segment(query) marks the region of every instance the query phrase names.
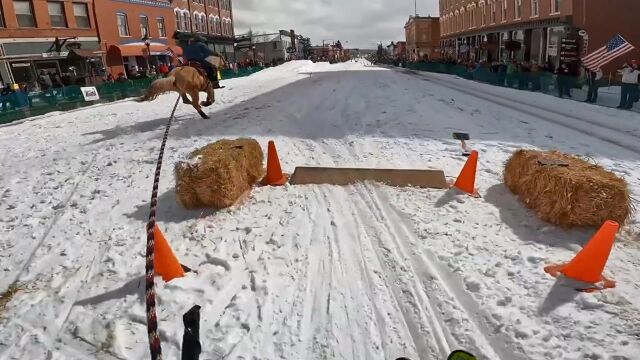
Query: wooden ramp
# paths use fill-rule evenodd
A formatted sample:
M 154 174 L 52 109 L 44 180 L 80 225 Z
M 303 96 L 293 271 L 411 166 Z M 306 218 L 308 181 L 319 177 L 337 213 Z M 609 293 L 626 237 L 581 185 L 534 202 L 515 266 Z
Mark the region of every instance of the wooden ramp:
M 290 184 L 296 185 L 315 184 L 347 185 L 367 181 L 373 181 L 383 183 L 392 186 L 402 187 L 411 186 L 425 188 L 429 188 L 444 189 L 448 187 L 443 171 L 439 170 L 394 169 L 345 168 L 311 167 L 297 167 L 290 179 Z

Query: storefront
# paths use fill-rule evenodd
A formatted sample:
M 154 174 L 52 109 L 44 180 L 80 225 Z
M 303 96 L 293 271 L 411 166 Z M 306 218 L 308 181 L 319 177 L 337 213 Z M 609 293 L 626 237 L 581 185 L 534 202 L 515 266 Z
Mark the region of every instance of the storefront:
M 59 52 L 49 52 L 52 43 L 44 42 L 31 42 L 25 43 L 17 42 L 0 44 L 2 51 L 0 58 L 0 73 L 3 83 L 26 84 L 35 89 L 38 89 L 37 80 L 38 74 L 45 72 L 61 78 L 73 74 L 73 79 L 81 79 L 83 83 L 90 83 L 102 67 L 102 53 L 96 50 L 98 46 L 98 41 L 80 41 Z
M 128 76 L 135 76 L 137 73 L 144 72 L 152 66 L 157 69 L 160 64 L 174 64 L 177 57 L 182 55 L 182 49 L 177 46 L 154 42 L 147 45 L 143 42 L 135 42 L 126 44 L 114 45 L 109 46 L 107 51 L 106 58 L 107 71 L 115 77 L 122 73 Z

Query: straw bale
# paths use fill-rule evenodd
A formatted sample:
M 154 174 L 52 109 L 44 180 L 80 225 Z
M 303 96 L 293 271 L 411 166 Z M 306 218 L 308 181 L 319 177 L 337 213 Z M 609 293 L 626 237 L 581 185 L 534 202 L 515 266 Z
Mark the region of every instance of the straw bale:
M 534 211 L 544 221 L 565 227 L 598 227 L 607 220 L 613 220 L 623 224 L 628 220 L 633 210 L 627 183 L 621 178 L 599 166 L 573 156 L 555 151 L 517 150 L 507 162 L 504 171 L 504 180 L 506 185 L 526 206 Z
M 253 139 L 238 139 L 234 140 L 222 139 L 192 152 L 186 160 L 178 162 L 175 167 L 176 185 L 177 198 L 184 207 L 190 209 L 209 207 L 220 209 L 231 206 L 263 176 L 263 152 L 257 141 Z

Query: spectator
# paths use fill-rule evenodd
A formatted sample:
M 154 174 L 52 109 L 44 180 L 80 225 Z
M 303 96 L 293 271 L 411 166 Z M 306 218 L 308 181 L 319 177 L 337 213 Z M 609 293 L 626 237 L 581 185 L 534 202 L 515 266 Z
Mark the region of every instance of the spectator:
M 557 82 L 559 97 L 561 98 L 566 94 L 570 99 L 571 97 L 569 84 L 570 80 L 570 71 L 565 63 L 562 63 L 560 67 L 556 70 L 557 78 Z
M 166 77 L 169 72 L 170 72 L 169 67 L 167 64 L 163 63 L 159 66 L 158 70 L 160 74 L 162 77 Z
M 634 64 L 631 66 L 625 63 L 622 69 L 618 72 L 622 74 L 622 78 L 621 99 L 618 108 L 623 109 L 631 109 L 638 96 L 639 89 L 638 88 L 638 77 L 640 76 L 640 72 L 638 69 L 638 62 L 634 60 Z
M 518 70 L 515 61 L 511 61 L 507 66 L 506 73 L 506 78 L 507 86 L 509 87 L 513 87 L 514 82 L 515 84 L 515 80 L 517 77 L 517 72 Z
M 157 76 L 157 71 L 155 65 L 152 65 L 149 71 L 148 76 L 152 78 L 156 78 Z
M 105 81 L 108 83 L 113 83 L 115 81 L 113 75 L 110 73 L 109 72 Z
M 46 70 L 41 70 L 37 81 L 42 91 L 46 91 L 50 89 L 53 86 L 51 78 L 48 74 Z
M 588 93 L 587 98 L 584 102 L 592 103 L 596 103 L 598 95 L 598 81 L 604 76 L 602 71 L 599 67 L 594 71 L 585 67 L 586 79 L 588 87 Z
M 59 88 L 64 86 L 61 78 L 59 74 L 56 73 L 51 76 L 50 74 L 52 80 L 52 84 L 54 88 Z
M 118 83 L 126 83 L 128 81 L 124 73 L 122 72 L 120 72 L 117 77 L 115 81 Z
M 538 91 L 542 88 L 541 81 L 541 68 L 536 61 L 532 61 L 531 63 L 530 72 L 530 78 L 532 85 L 532 90 L 534 91 Z
M 15 93 L 15 104 L 16 108 L 20 109 L 30 107 L 31 105 L 31 100 L 28 96 L 28 92 L 29 92 L 27 85 L 23 83 L 24 84 L 20 84 L 19 88 Z

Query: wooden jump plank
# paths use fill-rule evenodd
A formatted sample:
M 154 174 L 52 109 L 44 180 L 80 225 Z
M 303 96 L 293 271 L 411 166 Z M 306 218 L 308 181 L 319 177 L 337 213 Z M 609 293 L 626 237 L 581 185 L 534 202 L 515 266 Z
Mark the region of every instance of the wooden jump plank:
M 392 186 L 403 187 L 412 186 L 424 188 L 431 188 L 444 189 L 448 187 L 443 171 L 437 170 L 397 169 L 348 168 L 310 167 L 297 167 L 290 179 L 290 184 L 296 185 L 315 184 L 347 185 L 367 181 L 373 181 L 383 183 Z

